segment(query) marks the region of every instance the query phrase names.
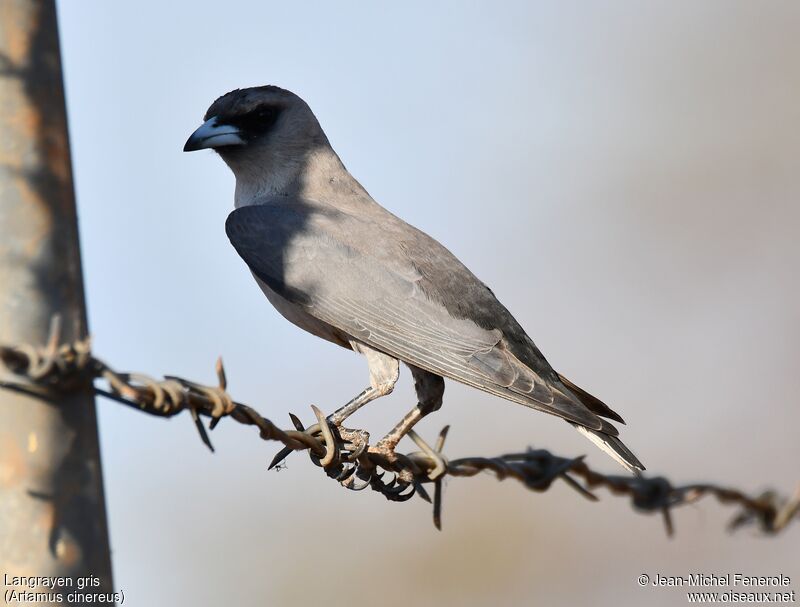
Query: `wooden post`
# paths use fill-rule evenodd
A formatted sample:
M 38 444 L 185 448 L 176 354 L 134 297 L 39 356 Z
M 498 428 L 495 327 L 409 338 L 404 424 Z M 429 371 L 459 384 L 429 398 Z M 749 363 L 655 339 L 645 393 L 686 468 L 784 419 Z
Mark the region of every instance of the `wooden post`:
M 0 7 L 0 343 L 44 345 L 52 316 L 61 316 L 63 341 L 87 336 L 87 327 L 55 5 L 54 0 L 2 0 Z M 78 578 L 92 577 L 84 592 L 113 592 L 94 398 L 90 385 L 68 396 L 49 400 L 0 389 L 0 591 L 62 592 L 63 601 L 41 601 L 45 604 L 100 604 L 96 601 L 68 600 L 69 592 L 78 592 Z M 76 586 L 51 589 L 22 587 L 13 583 L 13 576 L 65 576 Z

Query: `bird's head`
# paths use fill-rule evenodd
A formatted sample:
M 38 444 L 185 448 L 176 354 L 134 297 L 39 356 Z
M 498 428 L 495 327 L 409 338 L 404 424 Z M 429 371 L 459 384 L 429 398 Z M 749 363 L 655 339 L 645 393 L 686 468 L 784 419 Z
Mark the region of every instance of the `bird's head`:
M 234 90 L 218 98 L 209 108 L 204 117 L 204 123 L 188 138 L 183 151 L 194 151 L 204 149 L 214 149 L 230 167 L 238 180 L 262 179 L 271 174 L 276 179 L 283 179 L 300 170 L 308 155 L 319 147 L 329 147 L 329 143 L 316 118 L 306 103 L 294 93 L 275 86 L 263 86 Z

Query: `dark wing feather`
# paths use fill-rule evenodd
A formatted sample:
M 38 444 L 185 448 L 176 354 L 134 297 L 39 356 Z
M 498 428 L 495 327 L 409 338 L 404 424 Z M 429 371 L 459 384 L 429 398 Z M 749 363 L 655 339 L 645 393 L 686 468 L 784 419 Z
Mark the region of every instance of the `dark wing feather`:
M 387 213 L 381 222 L 372 217 L 357 217 L 318 202 L 279 198 L 260 205 L 239 208 L 229 215 L 225 228 L 231 242 L 254 274 L 274 291 L 313 316 L 394 357 L 424 369 L 609 434 L 618 434 L 615 428 L 591 412 L 566 389 L 527 336 L 485 286 L 438 243 Z M 436 267 L 450 279 L 461 280 L 461 302 L 452 302 L 453 295 L 437 290 Z M 472 312 L 463 294 L 471 295 L 480 311 Z M 531 350 L 541 358 L 530 364 Z M 493 314 L 498 325 L 489 324 Z
M 619 422 L 625 424 L 624 419 L 607 405 L 599 399 L 581 388 L 559 373 L 559 377 L 563 385 L 567 387 L 572 393 L 576 395 L 583 404 L 590 410 L 597 415 L 611 419 Z

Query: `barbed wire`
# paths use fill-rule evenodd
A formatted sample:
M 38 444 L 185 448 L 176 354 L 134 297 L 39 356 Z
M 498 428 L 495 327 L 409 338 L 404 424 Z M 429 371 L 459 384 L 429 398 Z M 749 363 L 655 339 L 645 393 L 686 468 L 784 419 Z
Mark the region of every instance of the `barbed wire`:
M 532 491 L 547 491 L 556 480 L 563 482 L 589 500 L 598 500 L 593 489 L 604 488 L 614 495 L 628 496 L 635 511 L 661 514 L 668 534 L 673 535 L 672 509 L 712 495 L 719 503 L 737 506 L 738 510 L 728 526 L 731 530 L 746 526 L 756 526 L 765 534 L 775 534 L 785 529 L 791 521 L 800 517 L 800 486 L 790 498 L 772 490 L 753 496 L 739 490 L 708 483 L 675 486 L 664 477 L 606 475 L 591 469 L 581 457 L 569 458 L 561 457 L 544 450 L 531 449 L 490 458 L 470 457 L 449 460 L 442 454 L 449 427 L 445 426 L 432 447 L 413 430 L 408 434 L 421 450 L 388 460 L 384 454 L 370 448 L 365 431 L 360 434 L 362 440 L 343 439 L 336 427 L 328 423 L 321 410 L 311 405 L 317 422 L 306 428 L 296 415 L 290 414 L 294 429 L 283 430 L 248 405 L 235 401 L 227 391 L 227 380 L 221 358 L 216 363 L 217 386 L 205 385 L 174 376 L 157 379 L 138 373 L 120 373 L 92 355 L 90 338 L 61 345 L 59 319 L 54 317 L 46 345 L 39 347 L 31 345 L 0 346 L 0 360 L 21 382 L 0 381 L 0 387 L 52 399 L 65 392 L 91 388 L 96 394 L 156 416 L 171 417 L 187 410 L 190 414 L 202 441 L 214 451 L 201 417 L 211 417 L 210 431 L 225 417 L 243 424 L 256 426 L 263 440 L 281 442 L 284 446 L 268 467 L 275 468 L 293 451 L 308 451 L 312 462 L 345 487 L 357 491 L 369 488 L 396 502 L 406 501 L 416 494 L 432 504 L 434 525 L 441 529 L 442 483 L 445 477 L 470 477 L 487 471 L 500 480 L 514 478 Z M 95 379 L 105 382 L 107 389 L 95 385 Z M 433 484 L 433 497 L 427 492 L 426 484 Z

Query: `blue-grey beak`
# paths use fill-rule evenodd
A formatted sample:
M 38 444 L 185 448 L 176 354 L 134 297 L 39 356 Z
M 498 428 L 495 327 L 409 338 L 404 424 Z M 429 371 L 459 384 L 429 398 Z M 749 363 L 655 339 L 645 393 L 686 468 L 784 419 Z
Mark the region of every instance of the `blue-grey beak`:
M 224 124 L 217 124 L 217 117 L 212 117 L 197 129 L 188 139 L 183 149 L 184 152 L 195 151 L 203 149 L 235 145 L 242 145 L 246 142 L 240 135 L 239 129 L 235 126 Z

